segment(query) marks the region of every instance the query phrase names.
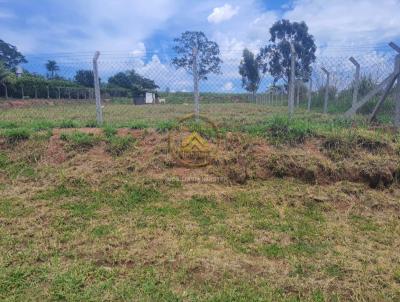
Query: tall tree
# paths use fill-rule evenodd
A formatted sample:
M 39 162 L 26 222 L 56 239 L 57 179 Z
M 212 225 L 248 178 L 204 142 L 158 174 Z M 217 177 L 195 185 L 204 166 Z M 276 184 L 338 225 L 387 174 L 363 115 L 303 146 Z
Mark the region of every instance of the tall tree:
M 3 63 L 3 62 L 0 61 L 0 84 L 4 87 L 5 97 L 8 98 L 8 89 L 6 84 L 7 80 L 12 74 L 5 66 Z
M 23 63 L 27 63 L 27 61 L 23 55 L 18 51 L 16 47 L 0 39 L 0 61 L 2 61 L 4 65 L 7 69 L 11 69 L 15 68 L 18 64 Z
M 182 33 L 180 37 L 174 39 L 174 49 L 177 55 L 172 61 L 172 63 L 177 69 L 182 68 L 193 76 L 194 92 L 194 101 L 196 118 L 198 117 L 200 109 L 199 106 L 199 82 L 202 80 L 207 80 L 207 76 L 212 73 L 216 74 L 220 74 L 221 72 L 220 66 L 222 62 L 220 58 L 220 51 L 217 43 L 209 40 L 208 39 L 203 32 L 193 31 L 187 31 Z
M 259 61 L 255 57 L 253 53 L 247 49 L 244 49 L 242 59 L 239 66 L 239 73 L 242 77 L 242 87 L 253 94 L 253 99 L 259 87 L 261 79 Z
M 47 70 L 50 74 L 50 78 L 54 78 L 55 76 L 56 71 L 60 70 L 59 69 L 59 66 L 58 66 L 56 61 L 52 60 L 48 60 L 48 61 L 45 65 L 45 66 Z
M 75 75 L 74 80 L 74 81 L 80 85 L 87 87 L 94 87 L 94 75 L 92 70 L 78 70 Z
M 290 74 L 291 54 L 291 49 L 290 44 L 292 43 L 296 53 L 295 72 L 296 78 L 306 81 L 311 77 L 311 64 L 315 61 L 316 57 L 315 55 L 316 47 L 313 36 L 308 33 L 308 28 L 305 22 L 294 22 L 292 23 L 288 20 L 280 20 L 273 24 L 270 30 L 270 43 L 260 50 L 259 59 L 262 65 L 262 69 L 263 73 L 269 72 L 274 79 L 274 83 L 282 79 L 287 86 Z
M 160 87 L 152 80 L 139 75 L 134 69 L 123 72 L 120 72 L 116 74 L 108 79 L 108 83 L 114 85 L 131 90 L 134 95 L 144 94 L 147 91 L 158 89 Z

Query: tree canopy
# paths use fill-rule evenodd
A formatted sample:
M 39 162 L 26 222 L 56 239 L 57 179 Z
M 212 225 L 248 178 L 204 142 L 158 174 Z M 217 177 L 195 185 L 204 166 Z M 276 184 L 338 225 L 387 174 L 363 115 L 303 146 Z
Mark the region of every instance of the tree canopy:
M 220 66 L 222 62 L 220 58 L 220 51 L 217 43 L 209 40 L 208 39 L 203 32 L 193 31 L 187 31 L 182 33 L 180 37 L 174 39 L 175 44 L 173 48 L 177 55 L 172 61 L 172 63 L 177 69 L 181 68 L 185 69 L 188 73 L 193 74 L 193 65 L 195 57 L 194 54 L 195 49 L 197 53 L 196 62 L 197 60 L 197 71 L 199 80 L 206 80 L 209 73 L 221 74 Z
M 311 64 L 315 61 L 316 57 L 315 55 L 316 47 L 313 36 L 308 33 L 308 28 L 305 22 L 294 22 L 292 23 L 288 20 L 280 20 L 273 24 L 273 25 L 270 29 L 270 43 L 260 50 L 259 59 L 262 65 L 262 69 L 263 73 L 269 72 L 274 79 L 274 84 L 281 79 L 287 84 L 290 74 L 291 54 L 290 42 L 293 44 L 296 54 L 296 63 L 295 74 L 298 79 L 308 80 L 311 75 Z
M 242 87 L 248 91 L 254 94 L 256 93 L 259 87 L 261 79 L 259 63 L 255 56 L 252 52 L 247 49 L 244 49 L 242 59 L 239 66 L 239 73 L 242 77 Z
M 48 61 L 45 65 L 45 66 L 47 70 L 50 74 L 50 78 L 54 78 L 55 76 L 56 71 L 60 70 L 59 69 L 59 66 L 58 66 L 56 61 L 52 60 L 48 60 Z
M 7 77 L 11 74 L 9 70 L 4 66 L 3 62 L 0 62 L 0 83 L 4 83 Z
M 139 75 L 134 69 L 123 72 L 120 72 L 116 74 L 108 79 L 108 83 L 116 86 L 131 90 L 134 95 L 144 94 L 145 92 L 157 89 L 160 87 L 152 80 Z
M 23 55 L 18 51 L 16 47 L 0 39 L 0 61 L 2 61 L 4 65 L 7 69 L 12 69 L 14 68 L 21 63 L 27 63 L 27 61 Z
M 94 87 L 94 75 L 92 70 L 78 70 L 75 75 L 74 80 L 77 84 L 87 87 Z

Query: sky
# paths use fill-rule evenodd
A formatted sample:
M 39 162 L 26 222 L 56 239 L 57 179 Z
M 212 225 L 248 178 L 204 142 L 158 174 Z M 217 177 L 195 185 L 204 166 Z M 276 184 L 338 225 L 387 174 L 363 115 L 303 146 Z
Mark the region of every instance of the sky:
M 32 64 L 46 57 L 72 58 L 76 61 L 88 60 L 97 49 L 102 53 L 101 59 L 108 62 L 117 61 L 121 66 L 109 66 L 103 69 L 104 74 L 123 67 L 122 58 L 132 59 L 134 67 L 144 72 L 170 73 L 170 67 L 167 62 L 172 55 L 171 50 L 172 40 L 182 32 L 188 30 L 202 30 L 210 40 L 216 41 L 219 45 L 223 61 L 236 66 L 240 60 L 240 54 L 244 47 L 256 51 L 269 40 L 269 29 L 273 23 L 282 18 L 294 21 L 305 21 L 309 27 L 309 32 L 315 37 L 319 56 L 333 57 L 364 54 L 373 55 L 381 50 L 388 51 L 387 42 L 392 41 L 400 42 L 400 0 L 296 0 L 292 1 L 278 0 L 150 0 L 67 0 L 0 0 L 0 39 L 17 46 Z M 229 90 L 238 85 L 227 80 L 230 72 L 227 67 L 223 70 L 226 77 L 220 87 Z M 184 82 L 183 86 L 189 86 L 188 80 L 181 71 L 173 76 Z M 237 67 L 234 71 L 236 78 Z

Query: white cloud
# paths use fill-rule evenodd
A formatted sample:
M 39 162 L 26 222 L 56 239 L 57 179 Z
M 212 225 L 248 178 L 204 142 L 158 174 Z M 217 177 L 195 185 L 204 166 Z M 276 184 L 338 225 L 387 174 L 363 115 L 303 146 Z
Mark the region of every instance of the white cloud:
M 57 21 L 42 12 L 34 12 L 22 22 L 22 17 L 18 15 L 14 18 L 21 18 L 21 26 L 17 28 L 4 22 L 1 24 L 3 39 L 17 46 L 24 53 L 73 52 L 101 50 L 110 51 L 126 51 L 136 47 L 139 42 L 144 41 L 156 30 L 162 27 L 167 20 L 177 12 L 179 4 L 173 0 L 134 1 L 130 0 L 109 1 L 89 0 L 84 1 L 76 0 L 54 3 L 52 8 L 63 12 Z M 68 15 L 76 20 L 65 19 Z M 0 17 L 6 14 L 1 9 Z M 25 22 L 28 26 L 22 26 Z
M 145 56 L 146 52 L 146 48 L 144 43 L 142 42 L 138 42 L 131 52 L 129 54 L 134 57 L 138 57 L 139 58 Z
M 355 49 L 357 45 L 373 45 L 374 43 L 387 42 L 394 37 L 399 37 L 400 31 L 400 20 L 399 16 L 400 8 L 400 1 L 394 0 L 382 0 L 378 1 L 372 0 L 337 0 L 333 1 L 319 0 L 298 0 L 294 2 L 292 9 L 286 12 L 283 17 L 295 21 L 305 21 L 309 27 L 309 31 L 315 36 L 318 42 L 343 46 L 353 46 Z
M 207 18 L 210 23 L 218 23 L 229 20 L 239 12 L 239 7 L 233 7 L 229 4 L 225 4 L 224 6 L 214 8 L 212 13 Z
M 232 82 L 226 82 L 223 87 L 223 90 L 229 92 L 233 90 L 234 88 L 234 86 Z

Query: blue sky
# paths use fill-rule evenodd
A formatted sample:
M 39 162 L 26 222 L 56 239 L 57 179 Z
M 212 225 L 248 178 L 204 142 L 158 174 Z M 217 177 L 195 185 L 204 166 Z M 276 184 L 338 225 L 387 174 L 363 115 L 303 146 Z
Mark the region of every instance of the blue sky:
M 306 21 L 319 46 L 319 55 L 332 56 L 347 56 L 346 51 L 350 50 L 354 53 L 372 51 L 382 47 L 391 40 L 400 41 L 400 0 L 297 0 L 293 1 L 251 0 L 118 0 L 110 1 L 94 0 L 0 0 L 0 38 L 17 46 L 31 62 L 38 62 L 40 58 L 47 58 L 45 54 L 75 53 L 75 58 L 87 58 L 96 50 L 103 52 L 103 59 L 134 54 L 139 68 L 148 69 L 153 65 L 162 70 L 170 55 L 172 39 L 185 30 L 202 30 L 211 39 L 219 43 L 224 61 L 236 66 L 243 48 L 247 47 L 255 51 L 269 39 L 268 29 L 278 19 L 285 18 L 295 21 Z

